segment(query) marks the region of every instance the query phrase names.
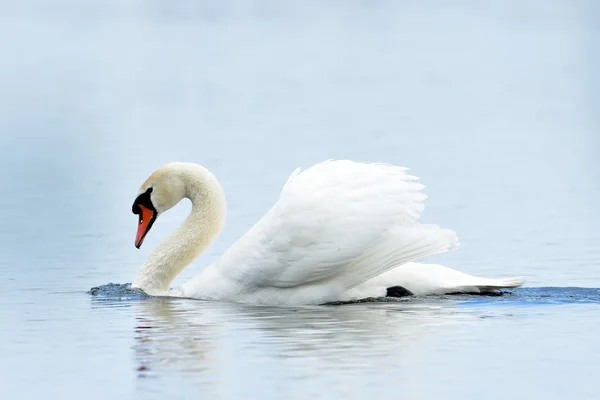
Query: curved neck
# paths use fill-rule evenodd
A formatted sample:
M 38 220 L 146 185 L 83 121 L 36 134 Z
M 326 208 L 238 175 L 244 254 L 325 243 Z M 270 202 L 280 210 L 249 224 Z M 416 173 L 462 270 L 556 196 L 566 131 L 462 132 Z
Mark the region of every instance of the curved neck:
M 223 191 L 217 180 L 208 171 L 204 170 L 183 174 L 181 178 L 185 186 L 185 198 L 189 198 L 192 203 L 192 210 L 181 226 L 166 239 L 160 243 L 138 272 L 132 286 L 143 289 L 147 293 L 153 295 L 165 294 L 175 277 L 207 248 L 216 238 L 220 232 L 225 221 L 226 209 L 226 203 Z

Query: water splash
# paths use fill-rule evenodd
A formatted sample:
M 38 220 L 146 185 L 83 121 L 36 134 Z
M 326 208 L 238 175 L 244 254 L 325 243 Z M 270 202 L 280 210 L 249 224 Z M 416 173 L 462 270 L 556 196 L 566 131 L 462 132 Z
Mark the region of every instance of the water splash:
M 152 297 L 140 289 L 131 287 L 131 283 L 120 284 L 118 283 L 109 283 L 107 284 L 91 288 L 87 293 L 93 296 L 104 299 L 111 300 L 141 300 L 150 298 Z

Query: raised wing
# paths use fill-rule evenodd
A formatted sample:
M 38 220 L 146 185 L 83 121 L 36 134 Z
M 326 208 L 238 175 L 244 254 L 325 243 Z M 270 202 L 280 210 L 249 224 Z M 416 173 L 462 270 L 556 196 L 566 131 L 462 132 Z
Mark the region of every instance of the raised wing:
M 458 244 L 454 232 L 431 225 L 421 225 L 417 221 L 424 207 L 422 203 L 426 197 L 422 192 L 423 185 L 415 182 L 416 178 L 407 174 L 405 168 L 384 164 L 368 164 L 342 160 L 323 162 L 303 171 L 296 170 L 287 181 L 276 204 L 250 231 L 230 248 L 218 262 L 219 271 L 245 287 L 271 287 L 288 288 L 333 280 L 345 288 L 351 288 L 398 265 L 429 255 L 449 250 Z

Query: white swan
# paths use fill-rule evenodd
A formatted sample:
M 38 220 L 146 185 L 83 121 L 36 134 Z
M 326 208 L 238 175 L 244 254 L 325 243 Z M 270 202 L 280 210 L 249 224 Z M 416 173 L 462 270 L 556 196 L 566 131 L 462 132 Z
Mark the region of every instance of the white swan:
M 135 245 L 139 248 L 157 217 L 186 197 L 192 201 L 192 211 L 183 224 L 153 252 L 138 272 L 132 285 L 151 295 L 178 296 L 259 304 L 285 305 L 318 304 L 375 297 L 471 292 L 478 293 L 519 286 L 524 282 L 521 278 L 497 279 L 479 278 L 439 265 L 413 263 L 418 259 L 457 248 L 458 240 L 454 231 L 417 223 L 426 197 L 421 191 L 423 187 L 400 166 L 360 163 L 342 160 L 322 162 L 303 171 L 294 171 L 283 188 L 278 201 L 247 233 L 230 247 L 217 262 L 206 267 L 195 277 L 177 288 L 169 289 L 169 285 L 178 274 L 212 243 L 221 230 L 225 220 L 226 204 L 224 192 L 214 175 L 200 165 L 189 163 L 170 163 L 156 170 L 142 185 L 133 206 L 133 213 L 140 215 Z

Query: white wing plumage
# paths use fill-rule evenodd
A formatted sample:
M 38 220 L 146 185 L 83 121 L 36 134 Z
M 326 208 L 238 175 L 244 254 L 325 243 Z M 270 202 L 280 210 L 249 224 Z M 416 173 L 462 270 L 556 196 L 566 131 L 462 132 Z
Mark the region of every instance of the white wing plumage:
M 455 248 L 459 244 L 454 232 L 431 225 L 422 225 L 417 222 L 424 207 L 422 203 L 426 196 L 421 191 L 424 186 L 416 182 L 417 178 L 407 174 L 405 168 L 384 164 L 370 164 L 340 160 L 323 162 L 303 171 L 297 170 L 289 177 L 276 204 L 249 232 L 228 249 L 218 263 L 219 271 L 243 287 L 252 288 L 274 287 L 279 288 L 291 288 L 333 282 L 341 289 L 348 289 L 360 284 L 401 264 Z

